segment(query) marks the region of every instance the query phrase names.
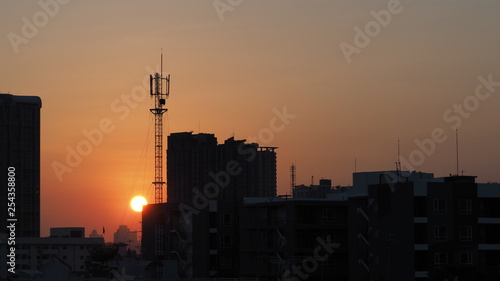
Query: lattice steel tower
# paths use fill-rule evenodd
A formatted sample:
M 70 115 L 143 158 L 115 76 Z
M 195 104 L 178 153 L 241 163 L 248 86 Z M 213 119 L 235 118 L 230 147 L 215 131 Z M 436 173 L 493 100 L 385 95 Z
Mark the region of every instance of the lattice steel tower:
M 153 183 L 155 187 L 155 204 L 163 203 L 163 195 L 165 183 L 163 180 L 163 114 L 167 111 L 166 104 L 166 100 L 169 96 L 170 84 L 170 74 L 163 76 L 163 55 L 161 55 L 161 72 L 150 76 L 150 96 L 154 99 L 153 104 L 154 108 L 149 110 L 154 114 L 155 120 L 155 180 Z

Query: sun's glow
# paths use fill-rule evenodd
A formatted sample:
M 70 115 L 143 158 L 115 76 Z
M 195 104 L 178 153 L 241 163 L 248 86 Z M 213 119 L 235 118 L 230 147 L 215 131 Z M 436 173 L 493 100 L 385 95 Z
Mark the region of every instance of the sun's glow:
M 147 204 L 147 200 L 142 196 L 136 196 L 131 200 L 130 205 L 133 210 L 137 212 L 141 212 L 143 209 L 143 205 L 145 205 Z

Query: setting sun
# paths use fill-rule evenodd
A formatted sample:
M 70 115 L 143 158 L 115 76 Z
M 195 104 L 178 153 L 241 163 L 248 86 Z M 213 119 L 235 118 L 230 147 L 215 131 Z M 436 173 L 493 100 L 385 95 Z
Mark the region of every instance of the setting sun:
M 142 196 L 137 196 L 133 198 L 130 203 L 132 209 L 137 212 L 141 212 L 143 209 L 143 205 L 145 205 L 147 204 L 147 200 Z

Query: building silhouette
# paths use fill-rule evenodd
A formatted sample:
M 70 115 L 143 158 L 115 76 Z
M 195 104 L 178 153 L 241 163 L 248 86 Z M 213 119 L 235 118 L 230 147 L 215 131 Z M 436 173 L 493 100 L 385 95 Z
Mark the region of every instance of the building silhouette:
M 190 132 L 172 133 L 168 138 L 167 163 L 167 191 L 169 203 L 192 202 L 194 196 L 193 189 L 202 193 L 211 186 L 217 185 L 219 190 L 216 200 L 234 201 L 246 197 L 271 197 L 276 196 L 276 158 L 275 147 L 261 147 L 257 144 L 249 144 L 242 140 L 228 139 L 222 144 L 218 144 L 216 137 L 212 134 L 194 134 Z
M 431 174 L 412 172 L 389 171 L 385 172 L 355 173 L 353 183 L 358 195 L 348 198 L 352 203 L 349 213 L 349 255 L 349 280 L 443 280 L 461 280 L 466 277 L 470 280 L 498 280 L 500 263 L 500 212 L 498 206 L 500 202 L 500 184 L 476 184 L 474 176 L 455 176 L 436 178 Z
M 85 238 L 85 230 L 83 227 L 64 227 L 60 228 L 50 228 L 50 237 L 24 237 L 16 238 L 16 258 L 15 262 L 16 266 L 15 270 L 16 274 L 12 274 L 7 271 L 7 262 L 5 258 L 9 252 L 10 247 L 7 241 L 7 237 L 0 237 L 0 271 L 0 279 L 5 281 L 9 277 L 21 276 L 25 273 L 32 273 L 40 276 L 48 271 L 52 271 L 51 267 L 55 263 L 64 265 L 62 268 L 67 268 L 68 273 L 73 273 L 77 275 L 81 275 L 87 272 L 87 263 L 93 252 L 102 247 L 104 243 L 104 238 Z M 60 271 L 61 267 L 57 267 L 56 270 Z M 55 280 L 47 278 L 42 280 Z M 60 276 L 64 272 L 58 272 Z
M 16 237 L 40 237 L 40 120 L 41 98 L 34 96 L 19 96 L 8 94 L 0 94 L 0 181 L 5 186 L 0 189 L 0 233 L 7 233 L 7 219 L 16 218 Z M 15 211 L 13 215 L 7 212 L 9 199 L 7 186 L 8 180 L 8 171 L 15 173 L 15 191 L 10 193 L 15 193 Z
M 103 238 L 103 235 L 102 234 L 98 234 L 97 230 L 95 229 L 93 229 L 89 235 L 89 238 Z
M 132 231 L 125 225 L 120 225 L 116 232 L 114 234 L 114 244 L 123 243 L 127 245 L 129 250 L 132 251 L 139 252 L 139 247 L 140 247 L 137 236 L 137 231 Z
M 348 280 L 348 202 L 337 198 L 321 199 L 289 198 L 245 198 L 239 210 L 239 260 L 234 258 L 230 259 L 229 263 L 234 266 L 238 266 L 240 276 L 252 277 L 265 280 Z
M 252 280 L 384 280 L 388 281 L 407 280 L 461 280 L 466 277 L 472 280 L 498 280 L 500 276 L 500 184 L 477 184 L 473 176 L 434 177 L 432 173 L 391 171 L 353 173 L 353 186 L 330 190 L 317 198 L 315 189 L 302 188 L 305 192 L 303 197 L 245 197 L 235 201 L 209 199 L 205 209 L 194 212 L 186 219 L 182 203 L 170 203 L 147 205 L 143 212 L 143 234 L 145 259 L 160 258 L 164 277 L 182 280 L 192 278 L 246 278 Z
M 242 140 L 227 139 L 223 144 L 218 144 L 214 134 L 193 134 L 189 132 L 171 134 L 168 138 L 167 165 L 167 180 L 168 202 L 161 204 L 150 204 L 145 206 L 142 213 L 143 217 L 142 253 L 146 260 L 161 261 L 161 270 L 171 278 L 234 277 L 238 275 L 238 263 L 239 241 L 238 208 L 244 197 L 276 197 L 276 147 L 261 147 L 257 144 L 249 144 Z

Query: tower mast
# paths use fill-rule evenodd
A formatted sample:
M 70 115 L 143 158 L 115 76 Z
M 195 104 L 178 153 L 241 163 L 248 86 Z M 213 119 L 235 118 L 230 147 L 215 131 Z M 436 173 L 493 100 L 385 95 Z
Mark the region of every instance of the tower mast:
M 163 54 L 161 54 L 161 69 L 160 73 L 155 73 L 154 75 L 150 75 L 150 96 L 154 99 L 153 104 L 154 108 L 149 109 L 155 118 L 155 179 L 153 183 L 155 187 L 155 204 L 163 203 L 163 196 L 165 183 L 163 179 L 163 114 L 168 110 L 166 107 L 166 100 L 169 96 L 170 84 L 170 74 L 163 76 Z M 166 87 L 162 87 L 164 83 Z

